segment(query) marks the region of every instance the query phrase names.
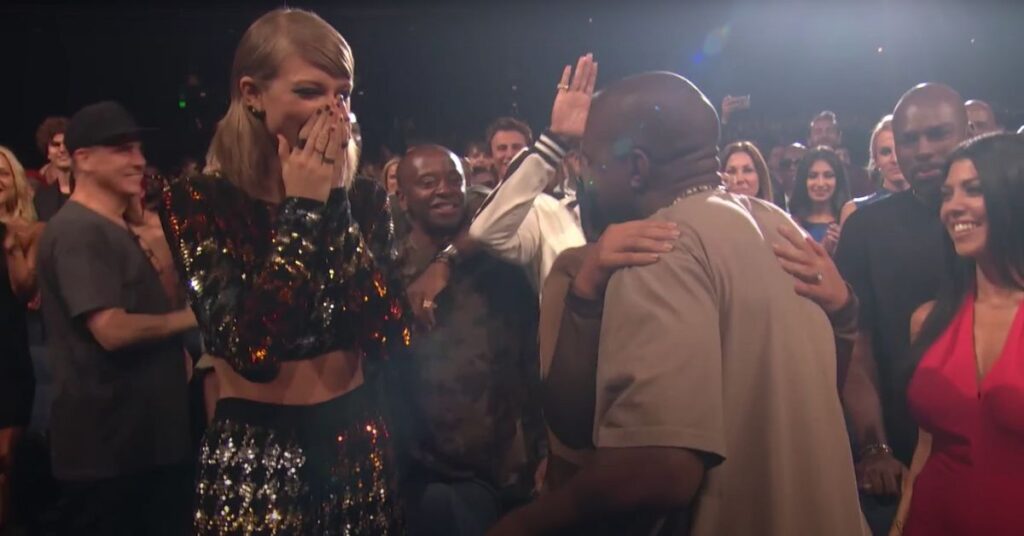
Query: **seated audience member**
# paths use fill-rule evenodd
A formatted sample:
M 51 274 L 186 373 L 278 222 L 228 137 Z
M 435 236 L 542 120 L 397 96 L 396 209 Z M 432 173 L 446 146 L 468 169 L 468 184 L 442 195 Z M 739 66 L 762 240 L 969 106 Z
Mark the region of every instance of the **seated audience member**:
M 755 145 L 748 141 L 739 141 L 727 145 L 722 151 L 720 172 L 725 175 L 727 190 L 734 193 L 755 197 L 773 203 L 772 183 L 767 166 L 762 155 Z
M 977 136 L 990 133 L 1002 132 L 1003 128 L 1000 124 L 992 108 L 987 102 L 980 100 L 973 99 L 968 100 L 964 103 L 968 117 L 968 134 L 971 136 Z
M 1024 425 L 1021 402 L 1024 398 L 1024 379 L 1019 372 L 1024 364 L 1024 204 L 1024 138 L 1010 134 L 997 134 L 968 141 L 951 154 L 942 191 L 940 218 L 947 231 L 945 277 L 947 282 L 936 299 L 919 307 L 910 321 L 915 351 L 921 356 L 907 391 L 910 409 L 920 428 L 908 478 L 904 479 L 900 507 L 891 534 L 910 536 L 962 536 L 1019 534 L 1024 526 Z
M 841 207 L 849 198 L 844 167 L 835 152 L 827 147 L 819 147 L 807 153 L 801 161 L 796 174 L 796 183 L 790 203 L 790 212 L 795 220 L 817 241 L 823 245 L 829 254 L 833 254 L 839 239 L 839 219 Z

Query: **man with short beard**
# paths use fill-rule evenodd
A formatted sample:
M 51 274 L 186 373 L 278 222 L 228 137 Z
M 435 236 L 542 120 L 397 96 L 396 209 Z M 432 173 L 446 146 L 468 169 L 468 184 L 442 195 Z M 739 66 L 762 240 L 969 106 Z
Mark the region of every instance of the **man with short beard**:
M 917 428 L 906 404 L 906 386 L 916 366 L 910 347 L 910 317 L 918 306 L 936 297 L 944 264 L 943 244 L 947 234 L 937 215 L 946 156 L 967 137 L 968 119 L 961 95 L 946 85 L 930 83 L 916 86 L 902 96 L 893 114 L 893 131 L 897 160 L 912 188 L 860 209 L 847 219 L 836 253 L 836 264 L 861 301 L 860 327 L 843 399 L 852 424 L 855 445 L 858 450 L 859 487 L 867 494 L 892 496 L 900 493 L 900 481 L 915 449 Z M 892 503 L 886 512 L 868 516 L 877 535 L 887 530 L 896 506 Z

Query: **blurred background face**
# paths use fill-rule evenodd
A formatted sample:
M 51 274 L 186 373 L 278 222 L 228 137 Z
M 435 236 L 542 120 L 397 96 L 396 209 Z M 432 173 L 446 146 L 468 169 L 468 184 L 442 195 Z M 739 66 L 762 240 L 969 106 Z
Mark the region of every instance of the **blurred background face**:
M 16 194 L 13 169 L 5 156 L 0 153 L 0 210 L 3 210 L 9 203 L 13 203 L 17 197 Z
M 808 141 L 809 146 L 814 147 L 822 145 L 834 148 L 839 148 L 841 141 L 841 134 L 838 125 L 834 122 L 828 119 L 817 119 L 811 123 Z
M 744 151 L 738 151 L 730 155 L 725 166 L 725 173 L 727 177 L 727 182 L 728 190 L 733 193 L 756 197 L 759 192 L 759 179 L 751 157 Z
M 991 108 L 983 104 L 975 102 L 966 105 L 966 109 L 968 118 L 968 132 L 969 136 L 977 136 L 993 132 L 1000 131 L 994 114 Z
M 490 167 L 492 163 L 491 157 L 480 147 L 474 144 L 471 148 L 466 157 L 472 170 L 476 170 L 482 168 Z
M 398 164 L 389 165 L 385 170 L 385 186 L 388 193 L 392 194 L 398 191 Z
M 940 217 L 955 246 L 956 251 L 959 256 L 977 259 L 983 255 L 986 249 L 988 229 L 987 215 L 981 180 L 973 163 L 968 159 L 962 159 L 952 163 L 947 177 L 941 189 L 942 199 Z
M 807 181 L 807 186 L 808 194 L 812 202 L 818 203 L 822 203 L 830 201 L 835 192 L 836 186 L 836 178 L 835 171 L 827 161 L 820 160 L 813 163 L 809 170 Z
M 498 167 L 499 175 L 503 177 L 512 158 L 522 149 L 526 146 L 528 141 L 522 133 L 514 130 L 500 130 L 495 133 L 490 142 L 492 159 Z
M 287 57 L 280 65 L 277 77 L 270 81 L 265 88 L 257 88 L 250 78 L 243 78 L 243 94 L 247 95 L 247 103 L 265 112 L 265 124 L 272 135 L 282 134 L 292 147 L 296 146 L 300 129 L 318 109 L 328 107 L 336 114 L 349 114 L 352 83 L 351 78 L 336 78 L 306 61 L 296 54 Z M 245 80 L 250 80 L 250 85 L 246 87 Z
M 885 188 L 892 191 L 902 191 L 908 189 L 909 185 L 903 176 L 896 155 L 893 133 L 890 129 L 879 131 L 875 139 L 875 145 L 873 149 L 875 164 L 881 174 Z
M 48 161 L 61 170 L 66 171 L 70 169 L 71 165 L 71 159 L 64 144 L 65 133 L 58 133 L 53 136 L 47 146 L 47 155 Z
M 795 178 L 797 167 L 800 161 L 806 153 L 806 148 L 794 146 L 789 146 L 784 149 L 782 157 L 779 163 L 779 173 L 778 177 L 780 182 L 787 190 L 792 188 Z

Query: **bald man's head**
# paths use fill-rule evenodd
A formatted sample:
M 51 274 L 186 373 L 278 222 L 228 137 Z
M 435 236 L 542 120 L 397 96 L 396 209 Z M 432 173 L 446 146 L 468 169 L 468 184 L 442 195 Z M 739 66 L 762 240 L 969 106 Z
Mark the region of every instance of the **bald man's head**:
M 452 151 L 437 145 L 421 145 L 410 149 L 402 158 L 398 165 L 398 200 L 409 216 L 412 227 L 420 229 L 432 236 L 447 236 L 457 231 L 465 216 L 464 173 L 460 160 Z
M 965 102 L 965 106 L 968 118 L 968 134 L 972 137 L 994 132 L 1001 132 L 1002 128 L 998 123 L 997 119 L 993 110 L 987 102 L 980 100 L 973 99 Z
M 581 148 L 590 165 L 587 179 L 591 181 L 596 193 L 596 201 L 602 212 L 612 222 L 644 217 L 673 201 L 680 191 L 688 186 L 719 181 L 717 151 L 719 124 L 715 109 L 699 89 L 683 77 L 669 72 L 655 72 L 634 76 L 614 83 L 595 97 L 592 104 Z
M 955 90 L 944 84 L 927 83 L 916 86 L 903 95 L 899 101 L 893 114 L 893 132 L 898 162 L 905 178 L 909 181 L 918 196 L 929 202 L 937 204 L 939 200 L 939 189 L 944 179 L 943 174 L 946 158 L 967 136 L 967 115 L 963 99 Z

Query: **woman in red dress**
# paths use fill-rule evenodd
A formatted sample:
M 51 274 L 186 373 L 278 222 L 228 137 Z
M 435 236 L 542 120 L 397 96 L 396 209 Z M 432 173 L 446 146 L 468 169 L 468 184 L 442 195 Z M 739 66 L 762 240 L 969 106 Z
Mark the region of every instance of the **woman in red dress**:
M 1024 534 L 1024 311 L 1024 141 L 1024 137 L 1007 133 L 968 141 L 950 156 L 940 215 L 951 239 L 949 282 L 936 300 L 921 306 L 910 321 L 915 350 L 922 356 L 908 386 L 909 406 L 920 426 L 919 440 L 904 487 L 903 497 L 891 535 L 994 536 Z

